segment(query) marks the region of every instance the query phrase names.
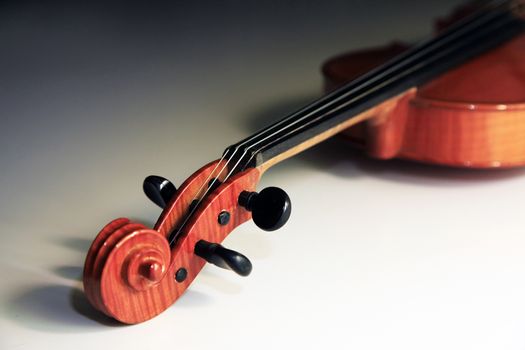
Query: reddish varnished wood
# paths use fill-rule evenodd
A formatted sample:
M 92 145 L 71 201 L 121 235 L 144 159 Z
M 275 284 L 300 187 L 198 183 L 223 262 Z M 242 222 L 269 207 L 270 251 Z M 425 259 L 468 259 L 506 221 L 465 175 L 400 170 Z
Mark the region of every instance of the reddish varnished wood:
M 521 36 L 502 46 L 483 55 L 419 88 L 414 88 L 363 113 L 358 120 L 367 120 L 349 129 L 346 133 L 354 142 L 366 148 L 371 156 L 384 159 L 396 157 L 446 165 L 472 167 L 508 167 L 525 165 L 525 45 L 525 36 Z M 273 163 L 246 171 L 224 181 L 225 172 L 216 171 L 226 167 L 225 162 L 215 161 L 198 170 L 183 183 L 152 229 L 124 218 L 116 219 L 104 227 L 93 242 L 86 258 L 83 278 L 86 295 L 94 306 L 107 315 L 125 323 L 137 323 L 150 319 L 168 308 L 184 293 L 205 264 L 204 260 L 194 254 L 195 243 L 202 239 L 211 242 L 221 243 L 233 229 L 251 218 L 251 214 L 236 202 L 241 191 L 254 191 L 261 175 Z M 324 67 L 327 90 L 331 90 L 405 50 L 407 45 L 395 44 L 387 48 L 378 48 L 342 56 L 328 62 Z M 188 210 L 193 200 L 202 198 L 203 192 L 212 177 L 217 177 L 223 184 L 202 199 L 202 203 L 186 222 Z M 173 230 L 182 224 L 184 228 L 176 243 L 170 247 L 168 240 Z M 231 220 L 225 225 L 220 225 L 217 219 L 222 210 L 231 213 Z M 320 141 L 307 141 L 285 157 L 295 154 Z M 187 271 L 187 279 L 179 282 L 175 280 L 176 273 L 181 267 Z M 351 124 L 341 124 L 330 136 Z
M 177 243 L 170 249 L 167 238 L 174 228 L 178 226 L 185 217 L 190 203 L 200 194 L 203 184 L 207 184 L 211 173 L 222 167 L 222 163 L 212 162 L 195 173 L 181 186 L 176 195 L 162 213 L 154 229 L 147 229 L 143 224 L 133 223 L 124 218 L 115 220 L 103 228 L 92 244 L 87 256 L 84 271 L 84 287 L 88 298 L 95 307 L 106 314 L 124 323 L 138 323 L 154 317 L 169 307 L 188 287 L 205 264 L 205 261 L 193 253 L 195 243 L 201 239 L 219 243 L 236 227 L 251 218 L 251 214 L 236 202 L 241 191 L 254 191 L 260 176 L 259 169 L 251 169 L 236 175 L 225 182 L 212 193 L 203 199 L 202 203 L 187 223 Z M 231 218 L 227 225 L 219 225 L 217 218 L 219 213 L 224 210 L 230 212 Z M 174 279 L 175 274 L 180 267 L 186 269 L 187 277 L 181 284 Z
M 525 34 L 504 45 L 478 57 L 417 89 L 408 91 L 397 99 L 393 107 L 391 101 L 376 107 L 365 124 L 356 126 L 347 131 L 347 135 L 357 143 L 365 147 L 371 156 L 384 159 L 396 157 L 431 163 L 453 166 L 483 168 L 525 166 Z M 330 90 L 352 79 L 403 50 L 402 46 L 396 44 L 382 50 L 378 48 L 372 50 L 349 54 L 332 59 L 325 64 L 326 88 Z

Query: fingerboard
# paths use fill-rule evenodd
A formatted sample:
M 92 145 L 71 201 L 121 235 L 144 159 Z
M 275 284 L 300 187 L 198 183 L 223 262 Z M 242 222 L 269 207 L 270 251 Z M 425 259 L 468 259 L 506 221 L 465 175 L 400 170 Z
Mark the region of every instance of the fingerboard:
M 491 3 L 474 15 L 464 20 L 433 38 L 422 42 L 385 64 L 373 70 L 279 121 L 263 129 L 251 136 L 227 148 L 224 157 L 229 160 L 233 167 L 232 172 L 240 171 L 250 167 L 259 167 L 275 158 L 300 146 L 304 148 L 306 142 L 313 140 L 308 147 L 320 142 L 332 135 L 326 131 L 333 130 L 338 131 L 338 126 L 347 124 L 352 118 L 356 118 L 369 109 L 410 89 L 421 85 L 483 53 L 504 43 L 525 30 L 525 21 L 515 13 L 520 1 L 500 1 Z

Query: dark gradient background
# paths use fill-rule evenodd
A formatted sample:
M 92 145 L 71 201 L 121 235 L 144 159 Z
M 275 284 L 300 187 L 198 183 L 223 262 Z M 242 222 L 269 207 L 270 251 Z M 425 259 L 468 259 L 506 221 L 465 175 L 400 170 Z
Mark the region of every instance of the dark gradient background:
M 123 215 L 152 225 L 160 211 L 141 194 L 141 180 L 150 173 L 164 175 L 178 184 L 203 164 L 220 156 L 224 148 L 321 94 L 320 64 L 328 57 L 346 50 L 389 43 L 394 39 L 417 40 L 430 32 L 432 20 L 447 13 L 459 1 L 347 1 L 44 2 L 0 1 L 0 303 L 0 349 L 33 349 L 51 346 L 61 349 L 125 348 L 220 349 L 338 348 L 367 349 L 523 349 L 525 345 L 525 240 L 522 213 L 525 177 L 522 171 L 476 172 L 429 167 L 396 161 L 380 162 L 367 159 L 335 139 L 275 167 L 264 177 L 261 186 L 276 185 L 290 193 L 294 209 L 289 224 L 277 233 L 262 233 L 251 222 L 237 229 L 224 244 L 251 257 L 255 271 L 246 279 L 213 267 L 207 267 L 180 301 L 156 319 L 134 327 L 118 327 L 90 310 L 80 290 L 79 278 L 86 250 L 100 227 L 113 218 Z

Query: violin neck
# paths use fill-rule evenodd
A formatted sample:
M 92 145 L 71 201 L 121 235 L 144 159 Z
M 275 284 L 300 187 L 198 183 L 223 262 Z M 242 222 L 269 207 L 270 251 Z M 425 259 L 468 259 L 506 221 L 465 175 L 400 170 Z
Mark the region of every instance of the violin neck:
M 455 67 L 509 40 L 525 30 L 525 21 L 516 15 L 514 2 L 504 1 L 489 7 L 464 20 L 433 38 L 422 42 L 396 58 L 360 77 L 281 120 L 263 129 L 251 136 L 227 148 L 225 152 L 225 158 L 231 161 L 232 173 L 251 167 L 257 167 L 264 170 L 277 163 L 329 138 L 343 130 L 370 117 L 372 113 L 365 113 L 376 106 L 401 95 L 412 88 L 419 86 Z

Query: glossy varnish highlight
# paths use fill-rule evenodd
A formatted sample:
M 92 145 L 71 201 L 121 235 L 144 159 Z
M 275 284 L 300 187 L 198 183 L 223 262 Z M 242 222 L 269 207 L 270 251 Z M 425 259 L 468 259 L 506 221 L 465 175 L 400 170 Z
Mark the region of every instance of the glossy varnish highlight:
M 376 111 L 365 123 L 348 130 L 347 134 L 358 144 L 364 145 L 371 156 L 384 159 L 396 157 L 451 166 L 485 168 L 521 166 L 525 164 L 525 35 L 521 36 L 439 77 L 428 84 L 405 93 L 394 107 L 385 103 L 385 108 L 376 107 Z M 398 44 L 384 49 L 377 49 L 341 56 L 327 62 L 324 68 L 327 89 L 330 90 L 372 68 L 367 57 L 371 55 L 386 59 L 402 51 L 403 47 Z

